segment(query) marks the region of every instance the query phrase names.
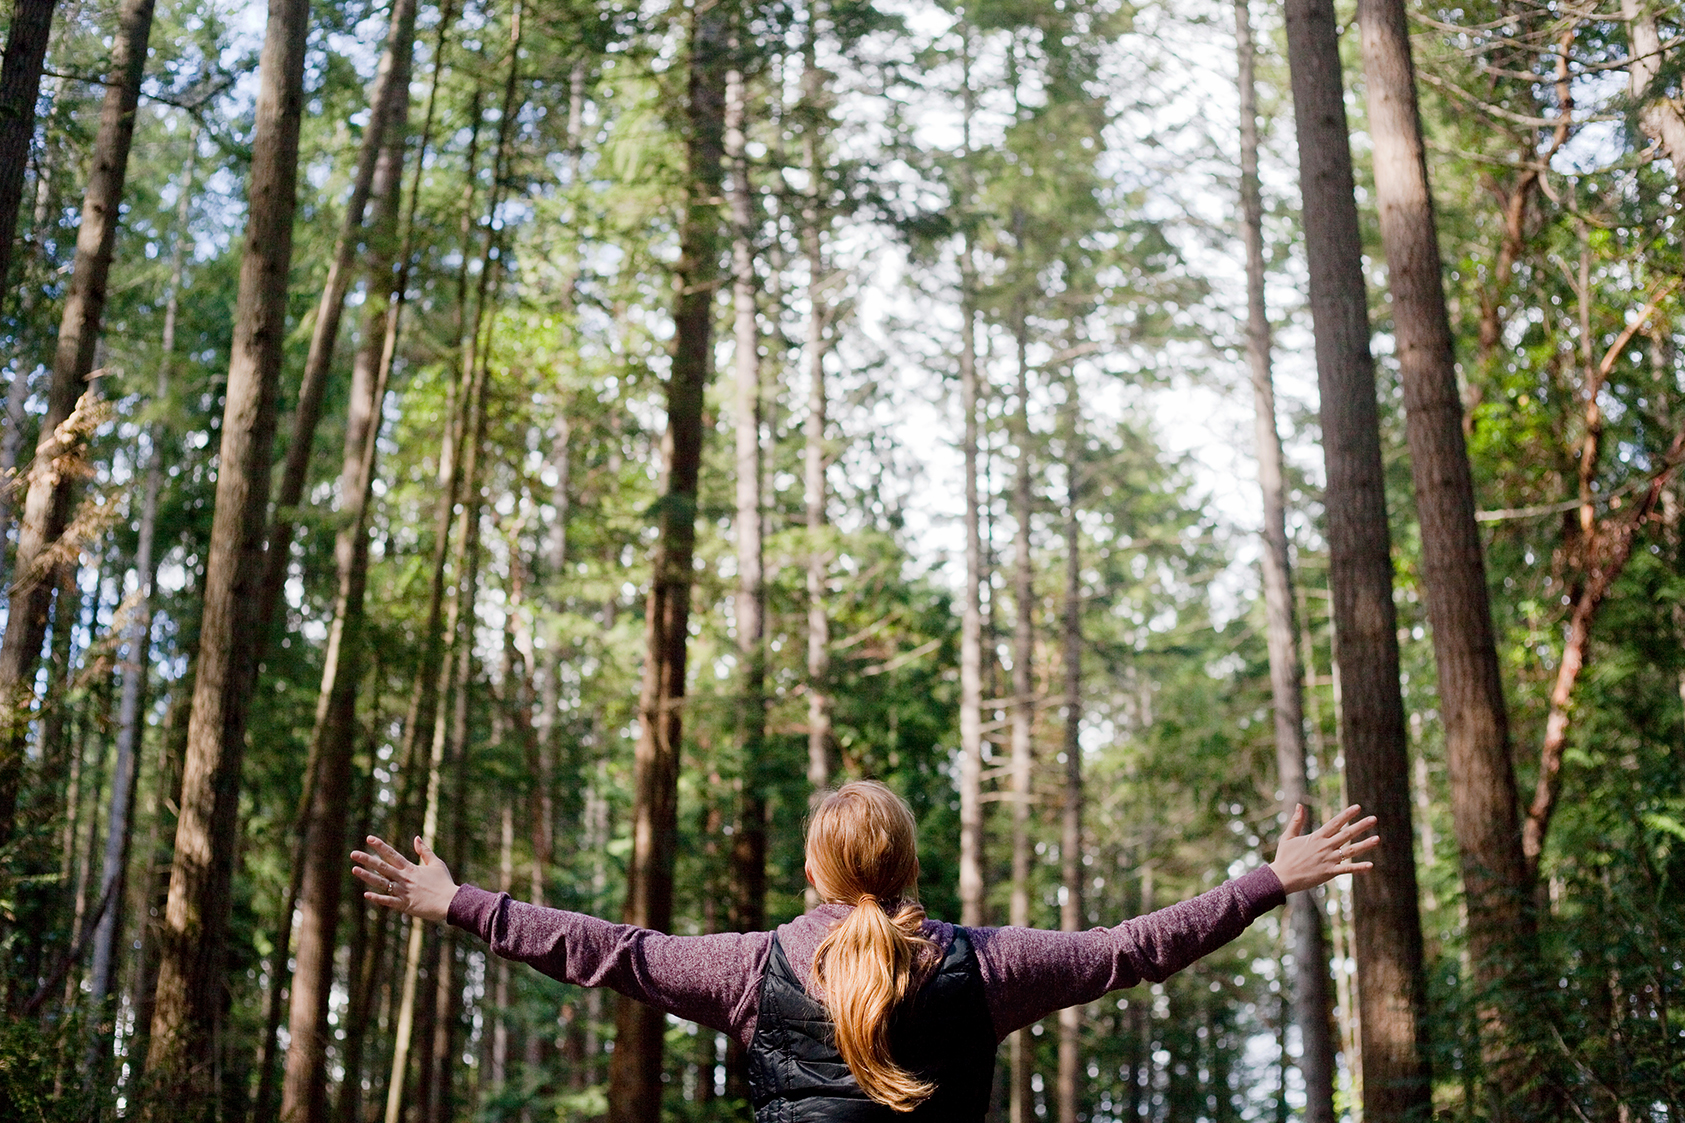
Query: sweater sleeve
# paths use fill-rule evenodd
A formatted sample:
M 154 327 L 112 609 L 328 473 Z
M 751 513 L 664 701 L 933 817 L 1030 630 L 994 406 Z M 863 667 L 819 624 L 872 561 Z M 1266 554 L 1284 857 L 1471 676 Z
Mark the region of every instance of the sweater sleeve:
M 701 936 L 679 936 L 515 901 L 506 893 L 494 893 L 463 884 L 451 901 L 447 922 L 484 939 L 498 957 L 528 964 L 556 980 L 588 987 L 606 987 L 682 1018 L 739 1036 L 757 1013 L 758 982 L 770 945 L 771 933 L 729 933 Z
M 1070 932 L 1017 928 L 976 929 L 971 933 L 987 992 L 995 1032 L 1000 1039 L 1062 1008 L 1094 1001 L 1110 991 L 1146 981 L 1159 982 L 1234 939 L 1259 916 L 1285 902 L 1285 894 L 1272 869 L 1265 865 L 1199 896 L 1113 927 Z

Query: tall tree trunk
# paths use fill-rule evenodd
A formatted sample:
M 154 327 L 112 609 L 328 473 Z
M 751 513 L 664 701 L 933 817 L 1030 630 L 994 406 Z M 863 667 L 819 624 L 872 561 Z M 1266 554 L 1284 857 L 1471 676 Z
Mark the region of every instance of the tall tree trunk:
M 478 169 L 479 138 L 483 109 L 483 88 L 477 83 L 469 101 L 469 141 L 462 190 L 460 267 L 458 271 L 455 309 L 457 345 L 465 357 L 459 366 L 458 377 L 447 386 L 447 403 L 437 465 L 437 485 L 428 601 L 422 631 L 423 641 L 397 761 L 402 782 L 393 817 L 394 829 L 406 832 L 417 802 L 426 804 L 426 791 L 416 786 L 418 778 L 424 783 L 429 771 L 418 767 L 417 755 L 433 728 L 438 699 L 437 689 L 444 653 L 443 609 L 450 534 L 461 485 L 461 462 L 474 364 L 471 357 L 480 332 L 478 313 L 470 314 L 470 262 L 477 258 L 474 239 L 478 231 L 474 207 Z M 437 67 L 428 112 L 431 123 L 439 71 Z M 494 174 L 492 198 L 496 198 L 497 186 Z M 423 162 L 418 160 L 416 170 L 419 177 Z M 412 201 L 419 196 L 412 188 Z
M 1255 406 L 1255 442 L 1264 515 L 1262 570 L 1278 771 L 1283 813 L 1290 817 L 1298 805 L 1314 812 L 1314 803 L 1308 790 L 1302 671 L 1298 653 L 1289 544 L 1286 530 L 1283 455 L 1277 424 L 1271 366 L 1271 332 L 1265 302 L 1265 272 L 1255 78 L 1255 54 L 1247 0 L 1235 0 L 1239 68 L 1242 232 L 1246 250 L 1248 303 L 1247 349 Z M 1293 943 L 1292 1007 L 1301 1035 L 1300 1069 L 1306 1088 L 1306 1123 L 1333 1123 L 1335 1060 L 1327 947 L 1320 902 L 1314 890 L 1293 895 L 1287 912 Z
M 1035 707 L 1032 667 L 1034 643 L 1031 531 L 1033 493 L 1028 394 L 1028 343 L 1025 311 L 1021 303 L 1016 315 L 1017 408 L 1013 421 L 1017 458 L 1012 510 L 1016 527 L 1014 542 L 1014 620 L 1011 721 L 1012 827 L 1010 924 L 1025 928 L 1031 925 L 1029 886 L 1031 860 L 1030 819 L 1031 809 Z M 1028 1026 L 1013 1035 L 1010 1046 L 1011 1090 L 1009 1112 L 1011 1123 L 1030 1123 L 1034 1116 L 1034 1099 L 1030 1071 L 1035 1042 Z
M 1082 589 L 1079 508 L 1082 454 L 1075 379 L 1068 382 L 1065 427 L 1066 512 L 1063 527 L 1066 562 L 1061 653 L 1065 676 L 1063 736 L 1064 774 L 1060 851 L 1062 891 L 1060 930 L 1073 933 L 1082 929 L 1084 908 L 1083 817 L 1084 797 L 1080 734 L 1082 715 Z M 1063 1008 L 1059 1016 L 1058 1123 L 1077 1123 L 1082 1107 L 1082 1061 L 1080 1043 L 1085 1011 L 1080 1005 Z
M 632 840 L 623 921 L 660 931 L 671 928 L 679 768 L 698 485 L 703 437 L 703 396 L 711 370 L 714 291 L 720 270 L 721 226 L 717 203 L 722 187 L 724 76 L 728 61 L 726 13 L 718 7 L 696 9 L 690 14 L 687 122 L 687 198 L 680 226 L 680 265 L 675 274 L 674 347 L 666 389 L 667 427 L 664 441 L 666 490 L 657 515 L 658 527 L 646 613 L 646 655 L 639 701 L 639 735 L 634 759 Z M 609 1117 L 611 1123 L 638 1123 L 660 1117 L 663 1016 L 655 1009 L 621 997 L 616 1008 L 616 1046 L 610 1062 Z
M 1358 7 L 1382 239 L 1388 261 L 1394 325 L 1422 544 L 1421 570 L 1432 633 L 1467 916 L 1467 930 L 1475 977 L 1482 1056 L 1495 1085 L 1494 1119 L 1506 1119 L 1513 1109 L 1530 1118 L 1547 1110 L 1519 1035 L 1538 1014 L 1528 996 L 1527 967 L 1535 960 L 1534 937 L 1507 720 L 1465 438 L 1432 200 L 1427 175 L 1405 9 L 1401 0 L 1361 0 Z
M 742 665 L 743 696 L 736 715 L 740 786 L 737 830 L 731 845 L 732 886 L 730 927 L 740 931 L 758 931 L 765 926 L 766 864 L 766 804 L 763 775 L 766 710 L 765 592 L 763 546 L 761 418 L 761 380 L 755 263 L 756 212 L 754 190 L 746 151 L 747 97 L 741 63 L 727 75 L 725 146 L 731 173 L 730 202 L 732 226 L 735 404 L 736 553 L 738 581 L 733 604 L 738 652 Z M 733 49 L 740 59 L 744 48 L 739 38 Z
M 292 430 L 277 490 L 267 540 L 265 575 L 258 605 L 259 660 L 282 595 L 290 564 L 296 512 L 307 482 L 314 435 L 318 423 L 365 216 L 371 196 L 378 198 L 383 188 L 377 182 L 377 165 L 394 160 L 400 166 L 408 117 L 416 17 L 416 0 L 394 0 L 390 13 L 388 34 L 369 100 L 370 110 L 342 226 L 317 309 L 293 418 Z M 378 217 L 370 233 L 370 295 L 389 286 L 397 202 L 390 203 L 384 235 Z M 454 4 L 447 0 L 440 10 L 440 46 L 454 16 Z M 396 195 L 399 172 L 394 169 L 388 191 Z M 388 270 L 376 278 L 374 267 L 384 258 Z M 389 150 L 395 135 L 400 150 L 394 158 Z M 389 244 L 384 249 L 377 244 L 383 236 Z
M 122 0 L 108 78 L 81 215 L 71 281 L 56 345 L 46 413 L 27 485 L 4 638 L 0 642 L 0 845 L 12 835 L 34 680 L 53 590 L 48 571 L 55 565 L 56 547 L 70 517 L 76 473 L 65 464 L 77 458 L 92 427 L 64 426 L 88 388 L 98 343 L 155 0 Z M 9 248 L 12 226 L 1 227 Z
M 983 563 L 978 486 L 978 433 L 979 383 L 975 330 L 977 282 L 970 231 L 963 233 L 960 254 L 960 303 L 962 317 L 959 366 L 963 436 L 965 492 L 966 573 L 962 615 L 960 659 L 961 691 L 959 721 L 961 744 L 959 766 L 960 827 L 958 883 L 962 924 L 971 928 L 984 924 L 982 765 L 982 634 L 981 591 Z M 970 70 L 970 43 L 967 31 L 964 89 L 964 153 L 971 152 L 971 123 L 976 108 Z
M 471 645 L 474 579 L 468 571 L 478 560 L 479 471 L 486 426 L 486 400 L 494 306 L 501 277 L 497 221 L 513 139 L 524 25 L 524 5 L 516 2 L 510 16 L 508 64 L 493 166 L 493 187 L 488 197 L 473 316 L 463 315 L 467 304 L 467 254 L 459 277 L 458 314 L 467 324 L 461 335 L 464 408 L 459 436 L 460 473 L 453 468 L 450 491 L 467 499 L 459 515 L 441 501 L 434 571 L 435 598 L 430 606 L 429 624 L 436 624 L 444 576 L 443 544 L 449 540 L 449 519 L 458 518 L 454 571 L 457 595 L 450 601 L 448 621 L 437 635 L 449 637 L 453 651 Z M 416 1023 L 417 989 L 426 928 L 417 918 L 410 924 L 385 1113 L 386 1123 L 397 1123 L 401 1117 L 409 1055 Z M 422 837 L 431 847 L 438 828 L 441 776 L 451 729 L 449 702 L 457 673 L 437 638 L 429 644 L 437 653 L 431 748 L 426 776 Z M 431 1017 L 422 1017 L 429 1047 L 421 1056 L 422 1078 L 419 1083 L 424 1111 L 437 1105 L 432 1069 L 435 1054 Z M 437 987 L 425 1003 L 428 1012 L 437 1015 Z M 477 137 L 480 97 L 477 89 L 473 101 Z M 465 196 L 472 199 L 472 174 L 465 186 Z M 406 732 L 407 744 L 419 733 L 415 729 Z M 462 613 L 467 610 L 470 622 L 465 631 Z
M 298 896 L 301 914 L 289 1014 L 289 1039 L 280 1113 L 282 1120 L 328 1123 L 327 1071 L 328 1017 L 342 888 L 344 884 L 345 808 L 351 803 L 352 763 L 357 738 L 356 691 L 363 669 L 363 607 L 369 559 L 368 506 L 375 470 L 381 410 L 390 365 L 381 360 L 395 343 L 388 336 L 395 327 L 392 270 L 399 214 L 406 114 L 401 108 L 393 120 L 374 179 L 376 215 L 371 231 L 362 343 L 354 359 L 339 481 L 340 525 L 335 542 L 337 581 L 335 610 L 326 645 L 307 775 L 306 809 L 301 822 L 298 864 L 303 867 Z M 284 542 L 271 541 L 271 550 L 288 548 Z M 291 925 L 291 915 L 282 918 L 283 929 Z
M 359 891 L 353 893 L 350 912 L 352 921 L 347 957 L 345 1034 L 340 1053 L 343 1073 L 330 1118 L 336 1123 L 352 1123 L 361 1118 L 363 1061 L 371 1029 L 376 979 L 380 978 L 388 911 L 362 902 Z M 375 683 L 364 733 L 366 769 L 361 775 L 361 787 L 354 839 L 369 835 L 374 825 L 374 808 L 381 782 L 376 775 L 382 720 L 379 686 L 384 676 L 377 653 L 373 654 L 370 679 Z
M 452 6 L 447 4 L 442 11 L 433 55 L 434 69 L 404 225 L 403 246 L 396 254 L 399 266 L 396 278 L 391 275 L 401 196 L 401 175 L 406 145 L 409 107 L 408 78 L 413 52 L 413 10 L 408 15 L 407 28 L 396 25 L 390 30 L 373 103 L 378 109 L 384 96 L 395 113 L 381 126 L 385 144 L 376 145 L 376 159 L 361 164 L 333 268 L 339 268 L 339 256 L 355 249 L 354 237 L 370 198 L 377 205 L 370 231 L 366 264 L 367 290 L 363 340 L 354 358 L 348 431 L 357 427 L 358 393 L 375 392 L 375 425 L 378 438 L 378 418 L 392 366 L 413 258 L 414 220 L 419 194 L 419 178 L 431 137 L 446 39 L 452 22 Z M 330 633 L 330 648 L 319 690 L 317 711 L 304 775 L 303 798 L 295 814 L 291 881 L 282 911 L 274 960 L 283 965 L 289 957 L 293 917 L 310 864 L 306 856 L 311 844 L 311 822 L 324 745 L 340 745 L 347 754 L 355 734 L 354 700 L 336 699 L 338 690 L 354 691 L 359 669 L 343 643 L 355 636 L 340 614 L 347 607 L 345 573 L 336 541 L 336 571 L 338 575 L 335 622 Z M 270 613 L 275 609 L 288 566 L 291 533 L 286 495 L 279 499 L 270 524 L 261 613 Z M 258 1118 L 268 1118 L 269 1105 L 274 1104 L 281 987 L 270 990 L 264 1040 L 259 1051 Z M 333 349 L 333 338 L 322 336 L 323 317 L 332 316 L 334 336 L 343 307 L 344 283 L 330 274 L 329 290 L 339 283 L 339 295 L 323 294 L 308 364 L 319 361 L 324 365 L 314 375 L 307 368 L 304 381 L 325 380 Z M 287 489 L 295 471 L 301 487 L 308 456 L 295 465 L 297 439 L 304 426 L 295 421 L 295 442 L 288 450 L 281 487 Z M 351 682 L 339 685 L 339 671 L 345 658 L 352 658 Z M 270 638 L 270 617 L 265 614 L 259 623 L 260 646 Z M 368 478 L 372 485 L 376 444 L 373 437 L 365 450 L 370 459 Z M 408 48 L 394 52 L 393 34 L 401 37 Z M 324 740 L 324 722 L 338 725 Z M 344 473 L 345 463 L 342 459 L 341 496 L 346 495 Z M 302 390 L 298 416 L 305 413 Z M 378 945 L 384 933 L 384 924 L 374 940 Z M 363 171 L 370 171 L 366 185 L 362 181 Z M 372 368 L 373 383 L 364 382 Z M 316 869 L 317 878 L 330 871 Z M 293 991 L 290 1006 L 300 997 Z M 336 855 L 335 870 L 341 869 Z
M 155 781 L 148 834 L 144 847 L 146 878 L 140 897 L 138 945 L 135 955 L 137 967 L 129 993 L 134 1015 L 132 1037 L 126 1042 L 130 1069 L 124 1088 L 129 1103 L 140 1103 L 146 1082 L 152 1020 L 156 999 L 156 986 L 162 959 L 162 938 L 173 852 L 164 839 L 174 839 L 173 809 L 179 808 L 187 721 L 195 668 L 190 662 L 186 676 L 176 682 L 160 728 L 157 777 Z
M 249 217 L 242 261 L 219 457 L 215 510 L 207 556 L 202 621 L 157 998 L 148 1061 L 158 1092 L 144 1104 L 143 1118 L 193 1120 L 214 1116 L 216 1106 L 210 1063 L 223 990 L 222 949 L 230 901 L 229 896 L 255 632 L 242 624 L 260 584 L 277 392 L 286 324 L 287 275 L 290 268 L 305 46 L 309 23 L 309 0 L 272 0 L 261 62 L 249 194 Z
M 736 828 L 730 848 L 731 881 L 729 927 L 739 931 L 760 931 L 766 924 L 767 808 L 764 759 L 767 717 L 764 558 L 764 526 L 760 483 L 764 467 L 760 435 L 762 408 L 757 301 L 756 255 L 757 215 L 755 193 L 747 152 L 748 96 L 743 71 L 745 49 L 740 29 L 731 44 L 736 65 L 727 75 L 724 145 L 731 178 L 729 201 L 731 215 L 734 330 L 736 553 L 738 581 L 733 604 L 743 694 L 737 710 L 736 743 L 739 785 Z M 727 1041 L 727 1096 L 748 1100 L 747 1052 L 733 1037 Z
M 1431 1110 L 1426 1014 L 1426 985 L 1414 863 L 1411 801 L 1377 402 L 1335 19 L 1331 0 L 1288 0 L 1286 17 L 1321 404 L 1332 600 L 1342 680 L 1341 726 L 1349 797 L 1377 816 L 1384 843 L 1372 871 L 1353 885 L 1361 1012 L 1365 1118 L 1372 1123 L 1426 1117 Z
M 7 286 L 26 169 L 34 136 L 37 99 L 57 0 L 14 0 L 3 62 L 0 66 L 0 291 L 9 291 Z
M 461 540 L 464 544 L 458 599 L 460 607 L 455 645 L 454 700 L 446 761 L 451 765 L 452 792 L 440 794 L 448 803 L 446 861 L 452 868 L 461 869 L 466 855 L 465 806 L 468 796 L 468 777 L 471 689 L 474 676 L 474 639 L 481 541 L 479 522 L 484 501 L 477 472 L 465 500 Z M 426 1123 L 446 1123 L 453 1115 L 453 1082 L 462 996 L 455 972 L 456 939 L 452 930 L 442 926 L 437 937 L 437 955 L 433 975 L 434 990 L 430 1072 L 421 1118 Z M 476 450 L 482 449 L 486 441 L 487 411 L 482 388 L 477 428 L 473 436 Z M 490 328 L 482 358 L 482 387 L 488 379 Z
M 804 354 L 808 370 L 808 410 L 804 428 L 804 492 L 807 538 L 806 578 L 807 612 L 808 782 L 813 797 L 833 783 L 835 753 L 831 722 L 830 670 L 831 662 L 827 583 L 831 554 L 828 541 L 826 472 L 829 460 L 826 439 L 827 404 L 824 365 L 829 310 L 824 295 L 828 282 L 824 254 L 821 143 L 826 117 L 825 72 L 818 67 L 815 56 L 822 5 L 816 2 L 809 4 L 809 26 L 804 50 L 803 97 L 804 105 L 803 162 L 808 178 L 801 217 L 803 250 L 808 270 L 807 293 L 809 308 Z M 810 885 L 810 906 L 818 902 Z
M 493 275 L 500 271 L 493 256 L 497 234 L 490 220 L 481 261 L 481 280 L 472 336 L 463 360 L 473 369 L 468 379 L 467 416 L 463 430 L 462 503 L 457 522 L 453 571 L 456 575 L 456 595 L 450 602 L 444 630 L 460 663 L 462 646 L 472 644 L 473 605 L 464 599 L 473 595 L 473 583 L 465 576 L 477 562 L 480 466 L 484 436 L 491 318 L 488 313 L 494 294 Z M 415 1030 L 417 989 L 427 925 L 418 919 L 411 919 L 385 1115 L 385 1123 L 400 1123 L 410 1054 Z M 441 799 L 440 785 L 451 735 L 451 705 L 458 667 L 449 660 L 441 660 L 436 694 L 443 704 L 435 709 L 421 838 L 431 847 L 437 834 Z M 519 58 L 520 10 L 517 6 L 512 37 L 511 72 Z M 432 1061 L 432 1032 L 427 1033 L 426 1062 Z M 498 199 L 494 193 L 488 215 L 495 220 Z M 506 148 L 511 130 L 505 125 L 500 151 Z M 431 1081 L 423 1079 L 420 1086 L 424 1095 L 430 1091 Z M 500 156 L 497 164 L 500 174 L 504 163 Z M 485 324 L 485 338 L 481 338 L 481 325 Z
M 155 530 L 162 479 L 162 426 L 156 422 L 150 427 L 135 556 L 136 595 L 126 633 L 110 807 L 100 883 L 100 899 L 107 903 L 99 919 L 94 940 L 88 1003 L 88 1049 L 84 1071 L 88 1091 L 103 1099 L 108 1078 L 109 1037 L 113 1030 L 107 1005 L 119 963 L 119 939 L 123 929 L 123 910 L 133 826 L 133 817 L 150 657 Z M 167 299 L 155 404 L 168 400 L 182 259 L 178 229 L 172 253 L 172 276 Z M 191 173 L 191 162 L 183 180 L 182 202 L 187 200 L 186 180 Z

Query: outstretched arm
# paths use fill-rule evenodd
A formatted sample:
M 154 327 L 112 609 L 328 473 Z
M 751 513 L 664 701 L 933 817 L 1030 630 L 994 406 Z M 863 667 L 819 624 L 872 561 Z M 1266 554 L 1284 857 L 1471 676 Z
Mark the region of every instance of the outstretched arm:
M 1340 874 L 1366 872 L 1373 863 L 1351 860 L 1379 845 L 1377 837 L 1358 838 L 1375 825 L 1373 817 L 1357 820 L 1361 810 L 1353 805 L 1310 834 L 1302 834 L 1306 812 L 1298 808 L 1284 833 L 1275 861 L 1201 895 L 1113 927 L 1076 932 L 1057 932 L 1023 928 L 973 929 L 973 940 L 989 991 L 991 1014 L 999 1038 L 1062 1007 L 1089 1002 L 1112 990 L 1147 981 L 1159 982 L 1231 941 L 1263 913 L 1283 903 L 1287 894 L 1314 887 Z
M 428 922 L 441 923 L 446 920 L 451 902 L 458 888 L 448 868 L 418 835 L 413 842 L 420 864 L 412 863 L 395 848 L 376 836 L 370 835 L 365 840 L 372 852 L 352 851 L 355 876 L 370 888 L 364 892 L 365 899 Z
M 760 967 L 770 946 L 771 933 L 724 933 L 702 936 L 676 936 L 629 925 L 615 924 L 584 914 L 513 901 L 509 896 L 455 883 L 446 865 L 418 838 L 414 841 L 419 863 L 411 862 L 379 837 L 368 836 L 368 851 L 353 851 L 354 873 L 368 888 L 365 899 L 430 923 L 448 922 L 482 938 L 499 957 L 528 964 L 552 978 L 582 986 L 607 987 L 671 1013 L 733 1034 L 746 1045 L 753 1028 Z

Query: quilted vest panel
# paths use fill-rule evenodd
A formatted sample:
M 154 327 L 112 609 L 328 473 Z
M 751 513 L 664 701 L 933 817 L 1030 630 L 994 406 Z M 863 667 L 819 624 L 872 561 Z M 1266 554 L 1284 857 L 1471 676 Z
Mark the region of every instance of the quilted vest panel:
M 892 1054 L 904 1068 L 937 1084 L 937 1091 L 911 1113 L 898 1113 L 864 1095 L 834 1045 L 832 1025 L 823 1004 L 808 995 L 793 971 L 779 941 L 774 937 L 760 991 L 758 1020 L 748 1057 L 751 1097 L 758 1123 L 890 1123 L 896 1121 L 979 1123 L 987 1112 L 995 1062 L 996 1042 L 977 959 L 963 929 L 956 929 L 953 943 L 936 972 L 893 1014 L 890 1037 Z

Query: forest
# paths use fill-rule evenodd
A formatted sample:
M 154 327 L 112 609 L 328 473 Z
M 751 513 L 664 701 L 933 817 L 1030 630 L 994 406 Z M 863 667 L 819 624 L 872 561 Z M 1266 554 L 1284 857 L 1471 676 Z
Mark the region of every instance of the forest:
M 1685 1119 L 1685 15 L 1672 0 L 549 0 L 9 0 L 0 95 L 0 1117 L 10 1122 L 389 1123 L 749 1120 L 744 1051 L 723 1034 L 499 960 L 468 934 L 367 906 L 346 857 L 369 834 L 432 845 L 461 882 L 675 934 L 762 930 L 805 911 L 801 832 L 813 793 L 854 777 L 883 779 L 918 816 L 925 907 L 955 923 L 1087 929 L 1181 901 L 1265 862 L 1296 803 L 1323 820 L 1351 801 L 1380 817 L 1377 869 L 1296 897 L 1196 966 L 1018 1031 L 1001 1048 L 990 1117 L 1005 1121 L 1666 1121 Z

